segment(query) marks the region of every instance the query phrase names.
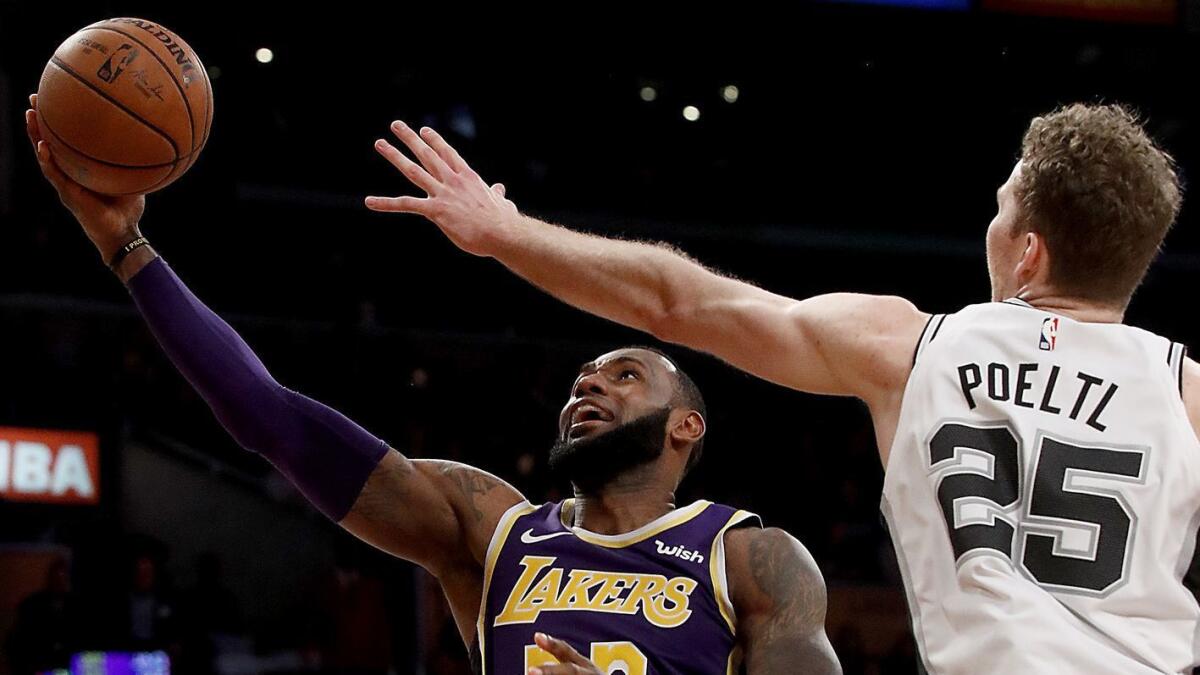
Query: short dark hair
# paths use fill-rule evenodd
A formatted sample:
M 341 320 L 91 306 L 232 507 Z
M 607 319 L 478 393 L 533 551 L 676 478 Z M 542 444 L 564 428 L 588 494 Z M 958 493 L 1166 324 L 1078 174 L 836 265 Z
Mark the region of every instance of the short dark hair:
M 1025 229 L 1042 235 L 1051 253 L 1050 281 L 1061 291 L 1096 301 L 1127 303 L 1144 277 L 1181 207 L 1182 189 L 1173 158 L 1154 143 L 1133 111 L 1119 105 L 1074 104 L 1033 119 L 1022 141 L 1021 174 L 1016 187 Z
M 672 403 L 683 407 L 687 407 L 698 412 L 707 421 L 707 411 L 704 399 L 698 387 L 694 381 L 671 356 L 658 348 L 641 345 L 626 348 L 648 351 L 660 356 L 673 366 L 675 377 L 674 389 L 675 395 Z M 703 451 L 704 439 L 702 436 L 693 446 L 688 460 L 685 466 L 684 475 L 685 477 L 699 461 Z

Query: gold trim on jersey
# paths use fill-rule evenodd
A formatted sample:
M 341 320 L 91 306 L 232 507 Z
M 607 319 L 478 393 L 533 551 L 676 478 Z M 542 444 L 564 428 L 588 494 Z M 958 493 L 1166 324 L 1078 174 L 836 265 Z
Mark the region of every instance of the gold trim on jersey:
M 727 671 L 726 675 L 736 675 L 734 667 L 735 661 L 735 657 L 737 656 L 739 648 L 736 644 L 734 646 L 730 651 L 727 661 Z
M 737 510 L 718 532 L 713 541 L 709 559 L 709 567 L 710 575 L 719 610 L 731 633 L 736 636 L 736 622 L 735 611 L 728 593 L 725 565 L 724 543 L 723 538 L 725 533 L 734 526 L 750 518 L 758 518 L 756 514 L 742 510 Z
M 672 511 L 630 532 L 617 535 L 603 535 L 591 532 L 580 527 L 567 526 L 578 538 L 588 543 L 608 548 L 622 548 L 636 544 L 671 528 L 684 524 L 703 513 L 713 503 L 706 500 L 698 500 L 690 505 Z M 574 506 L 574 499 L 568 499 L 563 502 L 563 512 Z
M 537 510 L 538 509 L 527 501 L 522 501 L 509 508 L 500 518 L 488 546 L 485 562 L 480 608 L 477 619 L 477 637 L 480 653 L 481 675 L 487 675 L 487 662 L 485 648 L 485 619 L 489 590 L 496 561 L 503 546 L 507 541 L 516 520 Z

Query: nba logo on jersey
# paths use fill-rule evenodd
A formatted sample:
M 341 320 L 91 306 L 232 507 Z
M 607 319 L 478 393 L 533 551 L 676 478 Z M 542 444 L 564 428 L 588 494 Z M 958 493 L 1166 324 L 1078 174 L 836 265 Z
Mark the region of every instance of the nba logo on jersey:
M 1055 348 L 1059 323 L 1059 319 L 1055 317 L 1048 317 L 1043 321 L 1040 338 L 1039 348 L 1044 351 L 1053 351 Z

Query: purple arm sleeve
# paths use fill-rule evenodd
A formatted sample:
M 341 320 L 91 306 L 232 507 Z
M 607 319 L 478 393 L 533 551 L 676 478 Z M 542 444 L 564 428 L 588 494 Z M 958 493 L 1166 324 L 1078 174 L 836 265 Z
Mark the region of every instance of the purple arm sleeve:
M 156 258 L 129 280 L 128 288 L 145 321 L 172 362 L 208 404 L 222 425 L 244 448 L 262 454 L 289 478 L 312 503 L 333 521 L 340 521 L 349 511 L 371 473 L 387 451 L 387 444 L 333 409 L 280 385 L 236 332 L 192 294 L 161 258 Z

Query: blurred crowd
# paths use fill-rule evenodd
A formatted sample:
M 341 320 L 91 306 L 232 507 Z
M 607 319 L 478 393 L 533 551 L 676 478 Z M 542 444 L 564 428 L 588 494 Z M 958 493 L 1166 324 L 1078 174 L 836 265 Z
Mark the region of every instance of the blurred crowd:
M 394 612 L 384 606 L 389 596 L 377 572 L 368 571 L 354 553 L 344 557 L 311 589 L 296 589 L 311 594 L 310 612 L 289 621 L 287 627 L 248 624 L 237 598 L 223 580 L 220 556 L 210 552 L 195 558 L 191 583 L 180 587 L 163 569 L 169 551 L 160 543 L 144 536 L 132 538 L 120 564 L 107 575 L 89 574 L 91 586 L 77 589 L 68 556 L 54 559 L 48 567 L 44 587 L 22 600 L 4 645 L 9 671 L 21 675 L 66 669 L 73 655 L 85 651 L 128 652 L 166 652 L 173 672 L 236 675 L 265 672 L 385 673 L 400 671 L 393 652 Z

